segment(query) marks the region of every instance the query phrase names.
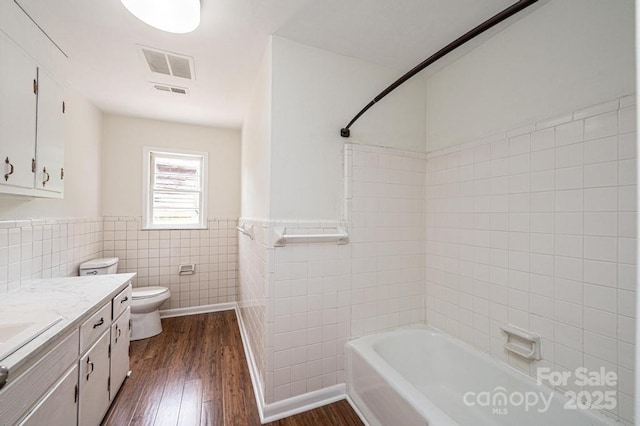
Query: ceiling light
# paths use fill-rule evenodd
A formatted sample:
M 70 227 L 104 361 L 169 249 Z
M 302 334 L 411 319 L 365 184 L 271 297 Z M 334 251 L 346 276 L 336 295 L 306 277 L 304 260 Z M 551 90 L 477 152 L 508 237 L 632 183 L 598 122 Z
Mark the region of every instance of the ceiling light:
M 142 21 L 151 26 L 164 31 L 174 33 L 187 33 L 196 29 L 200 22 L 200 0 L 121 0 L 122 4 L 135 16 Z

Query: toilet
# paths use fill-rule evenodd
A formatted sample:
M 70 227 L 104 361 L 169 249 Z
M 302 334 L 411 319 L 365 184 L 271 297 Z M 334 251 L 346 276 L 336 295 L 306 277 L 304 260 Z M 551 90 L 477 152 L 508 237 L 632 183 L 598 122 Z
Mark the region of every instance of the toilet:
M 169 288 L 157 286 L 144 287 L 133 288 L 132 292 L 131 315 L 131 340 L 139 340 L 151 337 L 161 333 L 162 329 L 159 312 L 159 308 L 170 296 Z M 116 274 L 119 258 L 103 258 L 85 262 L 79 266 L 79 276 L 112 274 Z

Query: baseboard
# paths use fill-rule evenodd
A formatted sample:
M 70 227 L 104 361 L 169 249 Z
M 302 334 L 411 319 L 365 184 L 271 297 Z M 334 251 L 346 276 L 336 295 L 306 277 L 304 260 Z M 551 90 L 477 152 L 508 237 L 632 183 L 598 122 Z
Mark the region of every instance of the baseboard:
M 347 401 L 351 407 L 358 416 L 363 424 L 366 426 L 370 426 L 370 425 L 367 420 L 363 414 L 352 399 L 349 396 L 347 392 L 346 399 Z
M 234 310 L 236 306 L 236 302 L 230 302 L 226 303 L 222 303 L 190 307 L 186 308 L 179 308 L 163 310 L 159 312 L 161 318 L 167 318 L 190 315 L 214 312 L 225 311 L 230 310 Z
M 341 400 L 345 398 L 346 385 L 340 384 L 318 390 L 300 395 L 270 404 L 265 404 L 262 386 L 256 362 L 251 348 L 249 342 L 248 335 L 239 309 L 236 305 L 236 313 L 244 350 L 254 391 L 254 395 L 261 422 L 263 424 L 271 422 Z
M 339 401 L 345 399 L 345 394 L 346 388 L 345 384 L 338 384 L 333 386 L 320 389 L 270 404 L 265 405 L 261 414 L 261 419 L 263 423 L 271 422 Z
M 261 423 L 265 423 L 263 414 L 264 410 L 264 400 L 258 368 L 250 345 L 248 335 L 240 311 L 239 307 L 236 303 L 235 310 L 246 360 L 248 365 L 251 380 L 257 407 L 261 422 Z

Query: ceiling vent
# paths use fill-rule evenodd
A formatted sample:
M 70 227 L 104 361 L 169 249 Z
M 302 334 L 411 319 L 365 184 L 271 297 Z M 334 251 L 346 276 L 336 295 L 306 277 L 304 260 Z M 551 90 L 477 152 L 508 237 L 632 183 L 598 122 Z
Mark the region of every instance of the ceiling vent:
M 151 72 L 185 79 L 194 80 L 195 76 L 193 58 L 187 56 L 146 47 L 138 46 L 148 67 Z
M 175 94 L 184 95 L 189 95 L 189 92 L 187 88 L 173 86 L 160 83 L 151 82 L 152 87 L 156 90 L 158 91 Z

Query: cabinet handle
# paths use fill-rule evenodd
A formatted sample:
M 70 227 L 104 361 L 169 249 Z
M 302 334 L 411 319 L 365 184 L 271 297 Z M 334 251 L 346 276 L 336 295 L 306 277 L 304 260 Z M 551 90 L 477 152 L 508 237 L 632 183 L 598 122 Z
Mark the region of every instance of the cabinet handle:
M 116 326 L 116 333 L 115 342 L 116 344 L 121 336 L 121 331 L 122 331 L 120 327 Z
M 93 327 L 94 329 L 98 327 L 103 325 L 104 323 L 104 318 L 101 318 L 98 322 L 93 325 Z
M 46 171 L 46 167 L 44 167 L 43 170 L 43 174 L 46 175 L 46 179 L 44 179 L 42 183 L 43 187 L 47 185 L 45 184 L 49 181 L 50 177 L 49 173 Z
M 89 376 L 93 373 L 94 369 L 94 363 L 90 362 L 90 358 L 88 356 L 87 361 L 87 367 L 91 366 L 90 367 L 90 369 L 88 372 L 86 376 L 86 380 L 89 380 Z
M 8 157 L 6 157 L 5 162 L 9 167 L 10 168 L 9 172 L 8 172 L 4 175 L 5 181 L 8 181 L 10 174 L 11 176 L 14 172 L 14 167 L 12 163 L 10 161 Z
M 124 302 L 128 301 L 128 296 L 125 296 L 121 301 L 120 303 L 124 303 Z
M 34 79 L 33 82 L 33 93 L 36 94 L 37 94 L 37 92 L 38 84 L 36 79 Z
M 64 180 L 64 168 L 61 168 L 61 172 L 60 177 L 61 180 Z

